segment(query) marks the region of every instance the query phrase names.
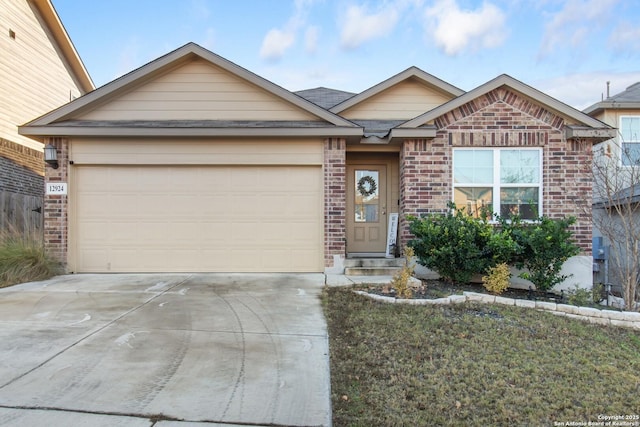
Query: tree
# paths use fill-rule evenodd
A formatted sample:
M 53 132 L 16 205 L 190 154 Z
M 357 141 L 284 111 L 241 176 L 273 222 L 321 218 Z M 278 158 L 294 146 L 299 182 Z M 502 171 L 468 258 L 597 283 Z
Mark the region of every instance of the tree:
M 621 285 L 626 310 L 634 310 L 639 299 L 638 289 L 640 282 L 640 154 L 628 149 L 623 149 L 623 145 L 614 140 L 610 140 L 601 144 L 595 149 L 593 166 L 594 180 L 593 214 L 594 234 L 598 232 L 603 236 L 610 247 L 609 259 L 610 283 Z

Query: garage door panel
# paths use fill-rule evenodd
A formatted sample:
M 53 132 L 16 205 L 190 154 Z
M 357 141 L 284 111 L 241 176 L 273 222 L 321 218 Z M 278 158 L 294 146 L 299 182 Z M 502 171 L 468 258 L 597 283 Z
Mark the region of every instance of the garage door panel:
M 229 166 L 194 167 L 94 166 L 81 166 L 74 169 L 76 176 L 74 238 L 76 270 L 80 272 L 156 272 L 237 271 L 241 272 L 278 271 L 322 271 L 322 175 L 320 166 L 291 167 Z
M 85 241 L 90 242 L 94 242 L 98 243 L 106 239 L 108 230 L 102 222 L 92 222 L 89 220 L 82 223 L 78 228 L 78 234 L 82 236 Z
M 97 271 L 102 272 L 109 271 L 107 268 L 107 260 L 109 256 L 108 252 L 105 248 L 104 250 L 86 250 L 79 254 L 81 264 L 86 266 L 89 271 Z
M 211 217 L 221 218 L 224 216 L 229 214 L 228 200 L 228 196 L 220 195 L 213 195 L 209 196 L 201 196 L 201 206 L 202 212 L 206 218 Z

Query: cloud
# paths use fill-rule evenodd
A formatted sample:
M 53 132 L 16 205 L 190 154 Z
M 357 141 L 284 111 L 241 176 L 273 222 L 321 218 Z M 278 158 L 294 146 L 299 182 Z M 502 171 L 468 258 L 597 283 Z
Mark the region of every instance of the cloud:
M 189 7 L 189 14 L 193 19 L 200 20 L 207 20 L 210 16 L 211 13 L 205 1 L 203 0 L 191 0 Z
M 285 53 L 295 42 L 295 32 L 277 29 L 271 29 L 266 35 L 263 41 L 260 52 L 261 58 L 269 60 L 276 60 L 281 58 Z
M 583 110 L 588 107 L 602 100 L 606 95 L 606 85 L 607 81 L 611 82 L 610 91 L 610 95 L 614 95 L 625 90 L 629 86 L 640 80 L 640 71 L 620 73 L 603 71 L 589 73 L 573 74 L 541 80 L 533 84 L 539 90 L 579 110 Z
M 374 39 L 383 37 L 391 33 L 398 22 L 399 16 L 399 12 L 396 5 L 392 4 L 388 4 L 385 8 L 380 10 L 376 13 L 368 13 L 365 6 L 359 6 L 355 5 L 349 6 L 346 12 L 341 35 L 341 44 L 343 48 L 350 49 L 354 49 L 366 42 Z
M 506 38 L 507 32 L 505 25 L 506 15 L 501 9 L 489 2 L 484 2 L 481 7 L 475 10 L 464 10 L 459 7 L 456 0 L 439 0 L 431 7 L 426 9 L 427 27 L 438 46 L 443 49 L 446 54 L 453 56 L 459 54 L 468 49 L 476 50 L 482 48 L 493 48 L 502 44 Z
M 295 0 L 294 5 L 294 12 L 283 28 L 274 28 L 268 31 L 263 40 L 260 52 L 260 58 L 272 61 L 281 59 L 288 49 L 295 44 L 296 38 L 299 31 L 306 23 L 310 8 L 316 0 Z
M 305 50 L 309 53 L 313 54 L 317 51 L 319 35 L 319 27 L 315 26 L 311 26 L 306 29 L 305 35 Z
M 204 41 L 203 39 L 202 46 L 210 50 L 214 50 L 215 43 L 216 39 L 216 32 L 214 28 L 207 28 L 205 32 Z
M 623 21 L 612 31 L 608 40 L 609 46 L 614 50 L 621 52 L 625 52 L 640 53 L 640 27 L 631 23 L 628 21 Z
M 120 51 L 118 58 L 118 63 L 116 73 L 113 77 L 113 79 L 120 77 L 143 65 L 144 62 L 141 56 L 142 45 L 139 39 L 134 36 L 128 40 Z
M 539 58 L 544 58 L 566 48 L 576 48 L 588 45 L 588 36 L 593 35 L 595 29 L 607 25 L 606 18 L 620 0 L 568 0 L 557 13 L 545 13 L 547 22 L 538 55 Z

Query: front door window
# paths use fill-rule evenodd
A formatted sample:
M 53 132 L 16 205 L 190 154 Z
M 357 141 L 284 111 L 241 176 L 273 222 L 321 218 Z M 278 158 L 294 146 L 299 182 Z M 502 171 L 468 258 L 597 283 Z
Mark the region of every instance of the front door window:
M 377 223 L 380 219 L 379 175 L 379 172 L 374 170 L 363 170 L 357 169 L 355 172 L 355 198 L 354 202 L 355 206 L 355 216 L 354 220 L 358 223 L 369 222 Z

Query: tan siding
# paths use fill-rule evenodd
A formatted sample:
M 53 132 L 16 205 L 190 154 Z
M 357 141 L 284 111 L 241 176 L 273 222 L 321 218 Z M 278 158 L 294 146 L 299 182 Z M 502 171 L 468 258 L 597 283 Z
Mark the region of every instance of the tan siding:
M 452 99 L 451 96 L 446 95 L 415 80 L 410 79 L 400 83 L 377 95 L 341 113 L 342 116 L 348 119 L 378 119 L 401 120 L 408 120 L 418 116 Z
M 70 98 L 80 96 L 79 86 L 74 81 L 65 65 L 64 61 L 49 37 L 48 31 L 43 28 L 35 7 L 30 7 L 26 0 L 3 0 L 0 18 L 0 137 L 17 142 L 28 147 L 42 150 L 42 144 L 17 134 L 17 126 L 28 122 L 68 102 Z M 15 40 L 8 36 L 10 28 L 16 35 Z
M 197 165 L 314 165 L 323 165 L 323 140 L 290 140 L 284 141 L 271 139 L 257 140 L 240 139 L 236 140 L 147 140 L 125 139 L 112 140 L 108 139 L 84 139 L 82 140 L 73 140 L 71 144 L 71 160 L 76 164 L 131 164 L 162 165 L 170 164 Z
M 613 127 L 619 129 L 620 125 L 620 118 L 624 116 L 636 116 L 640 115 L 640 111 L 636 109 L 615 109 L 617 110 L 607 109 L 606 111 L 596 118 Z M 616 159 L 621 159 L 621 139 L 619 131 L 618 131 L 615 138 L 604 143 L 608 145 L 608 149 Z
M 319 120 L 315 116 L 213 65 L 200 60 L 195 60 L 175 69 L 84 115 L 80 119 L 95 120 Z

